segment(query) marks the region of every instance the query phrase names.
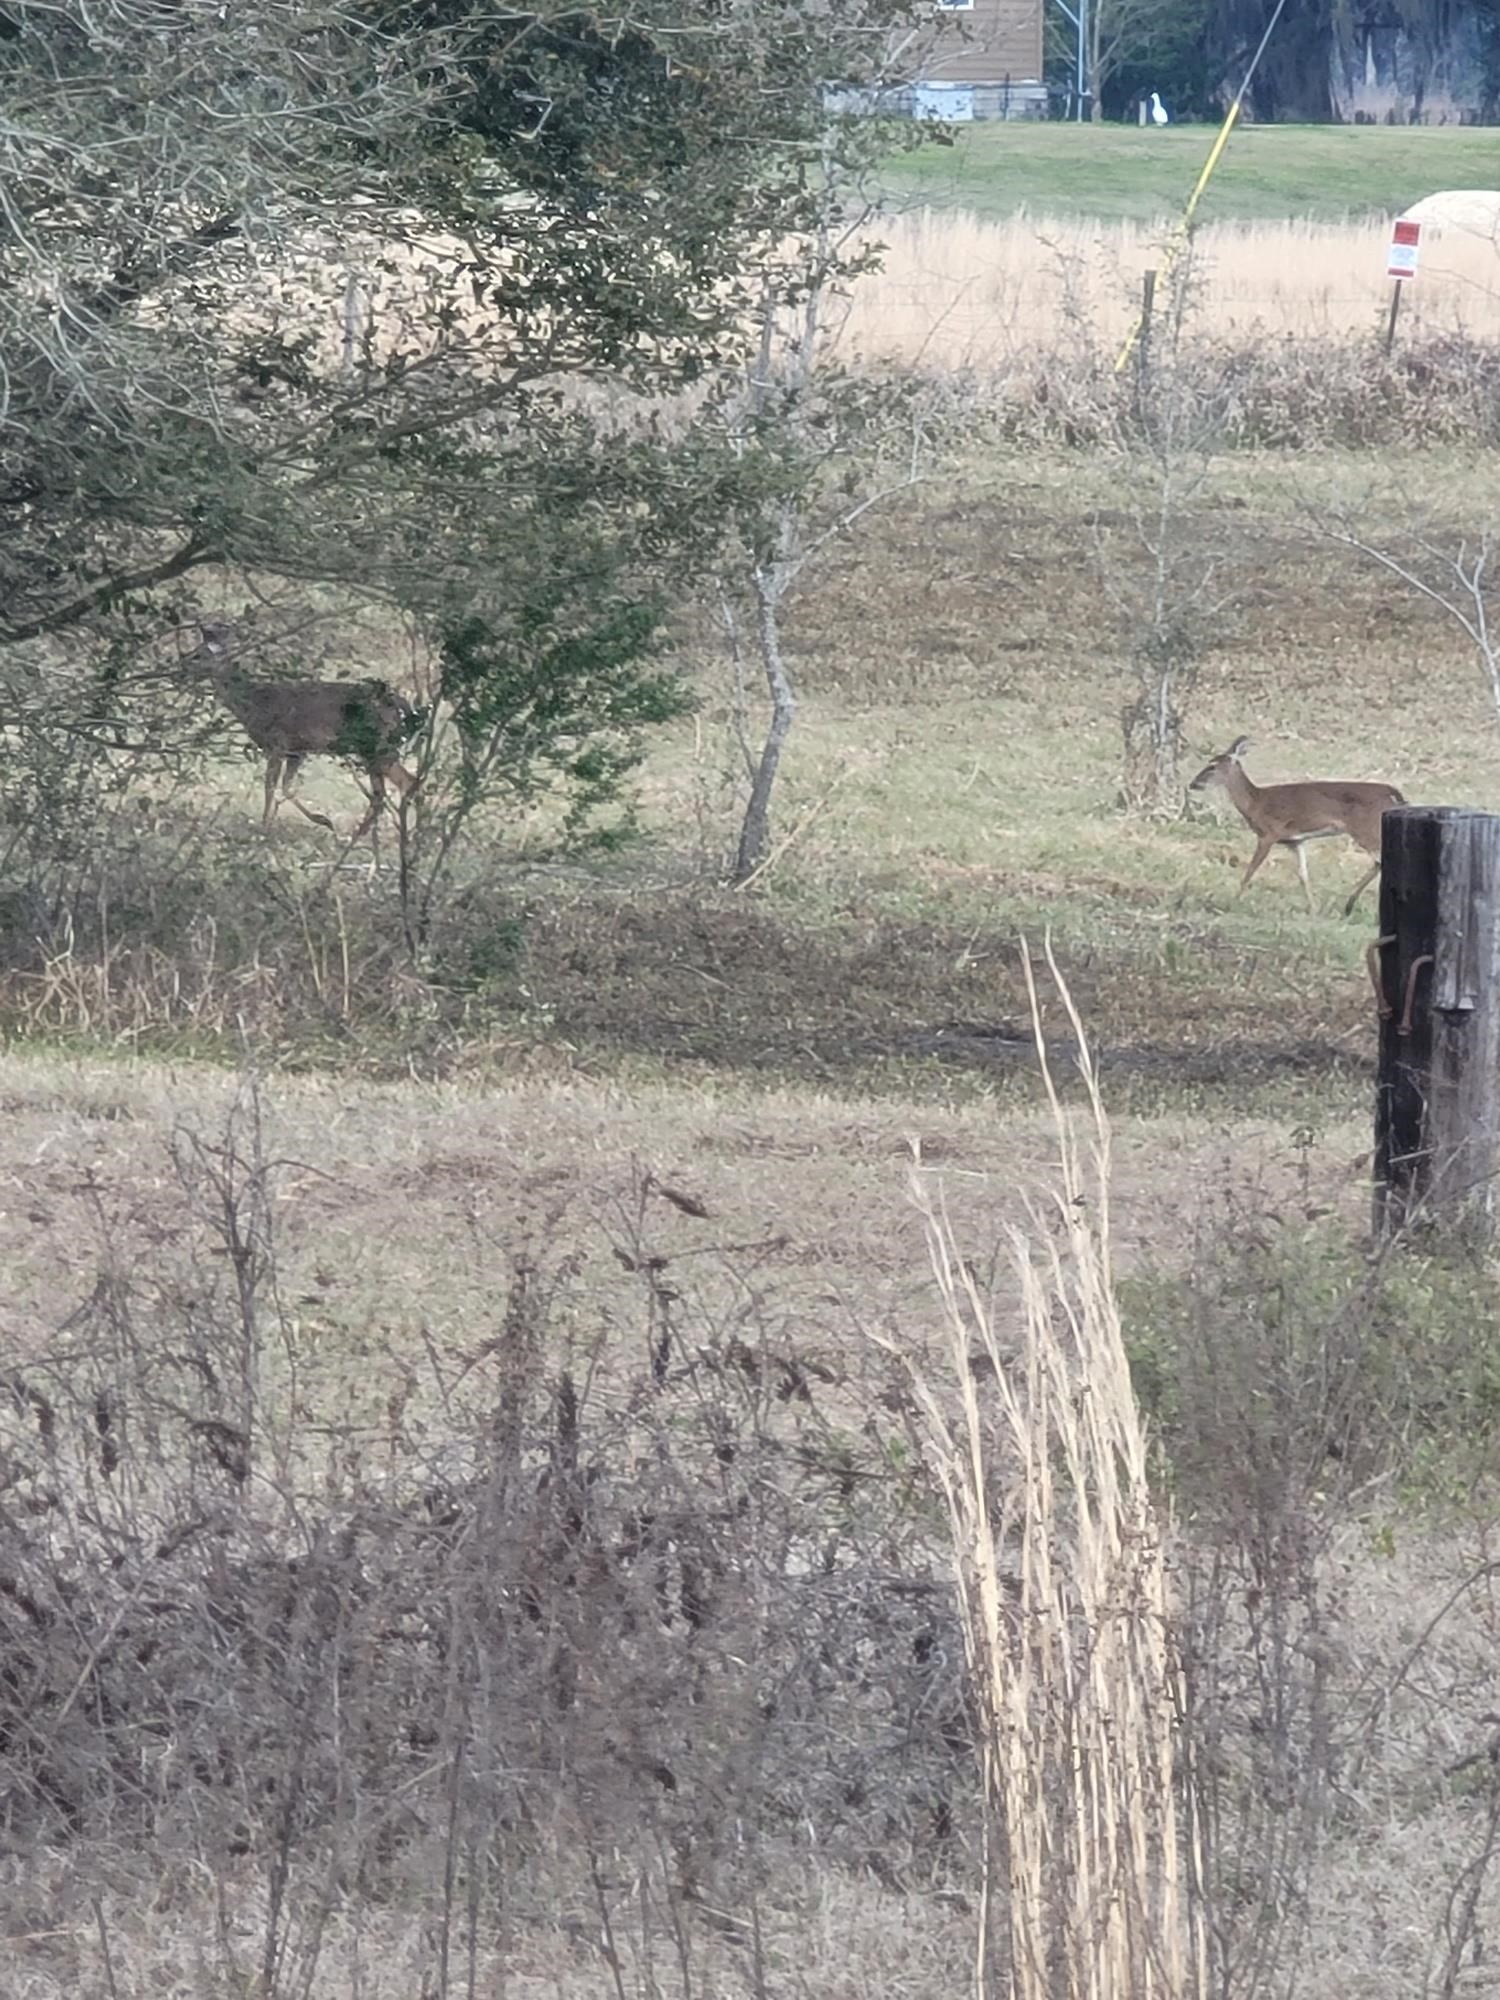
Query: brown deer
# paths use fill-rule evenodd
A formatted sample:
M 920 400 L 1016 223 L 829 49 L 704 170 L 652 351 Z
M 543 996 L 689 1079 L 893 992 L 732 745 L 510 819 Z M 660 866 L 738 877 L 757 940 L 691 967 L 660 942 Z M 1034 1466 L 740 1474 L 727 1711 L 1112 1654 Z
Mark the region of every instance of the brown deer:
M 229 622 L 201 623 L 201 643 L 187 658 L 187 666 L 204 665 L 217 694 L 266 758 L 263 828 L 268 830 L 278 805 L 277 790 L 311 820 L 332 830 L 333 822 L 292 796 L 292 784 L 307 756 L 331 755 L 359 764 L 370 781 L 370 807 L 353 836 L 356 840 L 368 832 L 385 805 L 387 784 L 404 796 L 416 786 L 417 778 L 400 763 L 396 754 L 413 722 L 411 706 L 379 681 L 253 680 L 238 663 L 241 635 Z
M 1380 871 L 1381 821 L 1386 809 L 1407 803 L 1395 786 L 1363 781 L 1305 781 L 1260 787 L 1253 783 L 1242 766 L 1251 739 L 1241 737 L 1193 778 L 1189 789 L 1196 791 L 1220 785 L 1257 836 L 1257 845 L 1240 883 L 1241 894 L 1274 847 L 1281 844 L 1292 848 L 1310 913 L 1314 909 L 1304 850 L 1307 841 L 1345 833 L 1376 860 L 1346 901 L 1345 916 L 1351 914 L 1363 890 Z

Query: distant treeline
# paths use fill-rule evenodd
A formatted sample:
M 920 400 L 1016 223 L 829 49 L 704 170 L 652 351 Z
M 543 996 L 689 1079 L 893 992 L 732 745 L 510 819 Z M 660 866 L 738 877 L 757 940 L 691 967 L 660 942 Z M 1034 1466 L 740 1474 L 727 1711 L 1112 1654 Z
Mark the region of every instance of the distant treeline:
M 1254 79 L 1247 108 L 1257 120 L 1455 123 L 1490 122 L 1500 116 L 1500 0 L 1288 0 Z M 1113 14 L 1114 59 L 1100 76 L 1100 98 L 1106 117 L 1130 117 L 1135 103 L 1155 88 L 1178 114 L 1207 116 L 1222 108 L 1242 77 L 1273 10 L 1276 0 L 1098 0 L 1102 16 Z M 1060 9 L 1048 7 L 1049 71 L 1060 83 L 1070 74 L 1072 31 Z

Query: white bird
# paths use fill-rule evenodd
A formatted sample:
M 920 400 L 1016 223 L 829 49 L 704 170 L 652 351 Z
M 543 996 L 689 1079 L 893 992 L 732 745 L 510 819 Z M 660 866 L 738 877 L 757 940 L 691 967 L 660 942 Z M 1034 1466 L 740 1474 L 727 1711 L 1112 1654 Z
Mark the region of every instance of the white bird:
M 1168 112 L 1162 104 L 1158 93 L 1154 89 L 1151 94 L 1151 109 L 1150 114 L 1152 123 L 1159 127 L 1167 125 L 1169 121 Z

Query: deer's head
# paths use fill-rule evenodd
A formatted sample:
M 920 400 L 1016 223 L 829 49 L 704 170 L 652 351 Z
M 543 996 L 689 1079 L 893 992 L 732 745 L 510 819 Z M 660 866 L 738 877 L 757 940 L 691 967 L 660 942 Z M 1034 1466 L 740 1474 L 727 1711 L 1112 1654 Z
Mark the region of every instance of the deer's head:
M 1251 739 L 1243 735 L 1235 740 L 1227 750 L 1212 760 L 1190 781 L 1189 790 L 1201 791 L 1215 784 L 1225 784 L 1242 764 L 1243 756 L 1250 746 Z

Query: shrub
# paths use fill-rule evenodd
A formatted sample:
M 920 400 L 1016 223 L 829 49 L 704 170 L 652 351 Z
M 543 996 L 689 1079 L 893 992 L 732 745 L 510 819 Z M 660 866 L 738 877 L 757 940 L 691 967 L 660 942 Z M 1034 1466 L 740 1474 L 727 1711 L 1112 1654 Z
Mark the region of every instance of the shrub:
M 262 1994 L 311 1990 L 323 1924 L 344 1895 L 419 1913 L 437 1959 L 492 1947 L 504 1927 L 573 1906 L 691 1960 L 699 1922 L 747 1946 L 764 1898 L 794 1896 L 804 1856 L 913 1886 L 961 1868 L 968 1821 L 969 1733 L 957 1621 L 946 1579 L 924 1549 L 903 1472 L 840 1421 L 838 1375 L 777 1312 L 764 1276 L 730 1318 L 708 1318 L 650 1228 L 656 1185 L 643 1175 L 615 1254 L 639 1278 L 640 1326 L 590 1330 L 574 1323 L 568 1258 L 541 1248 L 512 1258 L 481 1350 L 386 1356 L 384 1397 L 332 1393 L 280 1301 L 276 1165 L 262 1153 L 253 1094 L 216 1137 L 180 1136 L 173 1153 L 191 1227 L 179 1252 L 100 1242 L 98 1278 L 82 1310 L 3 1381 L 0 1428 L 7 1498 L 0 1522 L 0 1774 L 11 1842 L 85 1854 L 92 1842 L 259 1884 L 260 1934 L 220 1945 Z
M 1152 1272 L 1121 1280 L 1121 1301 L 1137 1390 L 1153 1419 L 1180 1498 L 1192 1511 L 1232 1512 L 1258 1492 L 1285 1491 L 1289 1477 L 1346 1490 L 1380 1474 L 1396 1474 L 1417 1497 L 1467 1479 L 1492 1455 L 1500 1428 L 1500 1292 L 1486 1270 L 1464 1251 L 1410 1241 L 1377 1257 L 1338 1221 L 1306 1225 L 1261 1211 L 1233 1210 L 1182 1272 Z

